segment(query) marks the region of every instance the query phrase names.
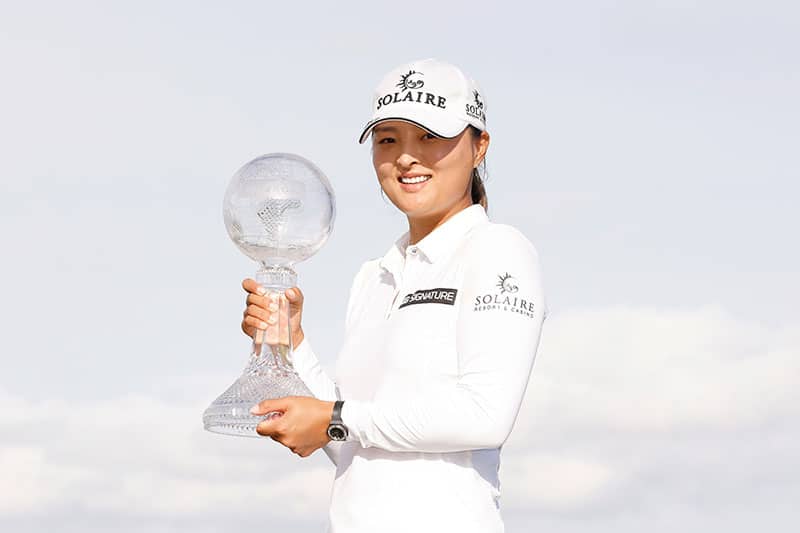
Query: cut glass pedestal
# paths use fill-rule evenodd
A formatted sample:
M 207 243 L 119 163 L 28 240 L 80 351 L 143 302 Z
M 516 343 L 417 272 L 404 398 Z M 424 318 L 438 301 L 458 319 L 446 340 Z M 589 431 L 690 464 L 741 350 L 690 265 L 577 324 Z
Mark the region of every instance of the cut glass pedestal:
M 276 323 L 256 332 L 250 361 L 240 377 L 207 408 L 203 416 L 205 430 L 228 435 L 258 437 L 256 426 L 264 419 L 280 416 L 280 411 L 257 416 L 251 414 L 250 409 L 260 401 L 291 396 L 313 396 L 292 365 L 292 353 L 289 318 L 289 304 L 284 294 L 285 289 L 296 285 L 296 274 L 290 269 L 283 267 L 273 267 L 260 270 L 255 279 L 268 292 L 264 295 L 278 306 L 275 314 L 278 318 Z
M 275 412 L 259 416 L 252 415 L 249 410 L 262 400 L 279 398 L 287 396 L 314 396 L 295 372 L 281 370 L 267 365 L 248 367 L 240 378 L 236 381 L 212 403 L 204 413 L 203 420 L 205 429 L 213 432 L 230 435 L 258 437 L 256 427 L 262 420 L 276 416 Z

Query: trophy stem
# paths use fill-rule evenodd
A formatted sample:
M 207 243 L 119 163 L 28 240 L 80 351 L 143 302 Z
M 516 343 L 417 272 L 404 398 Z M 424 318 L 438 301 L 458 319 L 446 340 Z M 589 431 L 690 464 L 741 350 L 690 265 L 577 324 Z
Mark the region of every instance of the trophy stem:
M 256 281 L 267 290 L 271 290 L 283 292 L 287 289 L 295 286 L 297 282 L 297 275 L 295 271 L 289 267 L 285 266 L 262 264 L 262 268 L 259 269 L 256 274 Z
M 285 290 L 295 286 L 297 282 L 297 274 L 290 267 L 264 265 L 256 274 L 256 282 L 266 290 L 265 297 L 271 300 L 276 307 L 273 311 L 277 317 L 275 323 L 270 325 L 264 330 L 257 330 L 253 340 L 253 345 L 251 366 L 260 366 L 268 362 L 274 367 L 289 372 L 294 372 L 290 359 L 293 346 L 292 346 L 289 304 L 285 296 Z
M 204 425 L 207 430 L 224 434 L 257 437 L 255 429 L 259 421 L 282 415 L 278 410 L 262 416 L 254 416 L 249 413 L 250 407 L 261 400 L 292 396 L 313 396 L 294 368 L 291 361 L 292 347 L 290 321 L 290 305 L 284 294 L 285 290 L 296 285 L 297 275 L 292 269 L 284 266 L 264 266 L 256 273 L 256 280 L 266 291 L 265 296 L 272 302 L 272 317 L 266 329 L 255 331 L 250 360 L 241 377 L 204 412 Z

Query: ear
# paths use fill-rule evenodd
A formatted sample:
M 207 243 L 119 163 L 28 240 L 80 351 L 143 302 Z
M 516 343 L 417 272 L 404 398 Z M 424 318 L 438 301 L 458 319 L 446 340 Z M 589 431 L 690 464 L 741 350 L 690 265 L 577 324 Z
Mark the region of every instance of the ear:
M 473 168 L 477 168 L 484 158 L 488 149 L 490 142 L 490 136 L 487 131 L 482 131 L 479 137 L 475 141 L 474 159 L 473 164 Z

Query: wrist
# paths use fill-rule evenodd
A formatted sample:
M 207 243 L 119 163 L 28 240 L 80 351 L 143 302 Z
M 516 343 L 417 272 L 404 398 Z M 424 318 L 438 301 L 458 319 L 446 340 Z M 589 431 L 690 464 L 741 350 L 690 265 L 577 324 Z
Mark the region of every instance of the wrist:
M 295 347 L 299 346 L 303 341 L 305 337 L 302 328 L 297 328 L 299 329 L 292 333 L 292 346 Z
M 341 411 L 344 404 L 344 400 L 338 400 L 332 402 L 331 415 L 330 421 L 327 432 L 329 438 L 334 441 L 345 441 L 349 434 L 348 428 L 343 424 L 341 416 Z

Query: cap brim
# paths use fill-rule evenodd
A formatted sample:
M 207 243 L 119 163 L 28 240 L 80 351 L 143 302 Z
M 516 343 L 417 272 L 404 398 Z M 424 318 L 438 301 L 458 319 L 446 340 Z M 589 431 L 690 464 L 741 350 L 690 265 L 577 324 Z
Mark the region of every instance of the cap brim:
M 449 127 L 439 127 L 435 129 L 413 120 L 403 117 L 382 117 L 371 121 L 366 125 L 359 138 L 359 144 L 363 144 L 375 126 L 383 122 L 390 121 L 400 121 L 412 124 L 438 137 L 450 139 L 458 136 L 469 124 L 460 120 Z

